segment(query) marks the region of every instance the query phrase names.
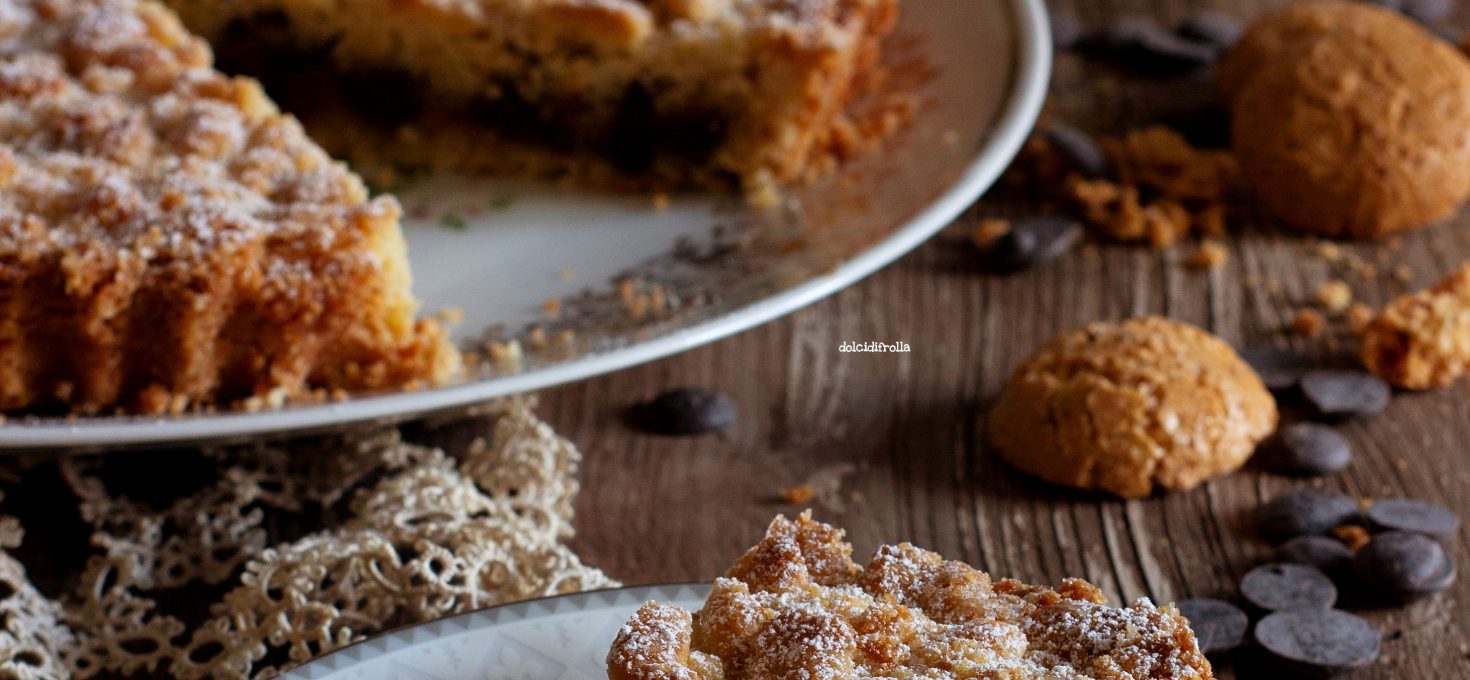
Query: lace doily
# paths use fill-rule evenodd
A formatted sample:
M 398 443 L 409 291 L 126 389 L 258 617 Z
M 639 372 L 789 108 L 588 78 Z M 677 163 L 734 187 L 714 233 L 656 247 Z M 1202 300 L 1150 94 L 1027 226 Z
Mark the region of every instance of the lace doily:
M 187 678 L 264 677 L 387 628 L 508 601 L 615 585 L 598 570 L 583 565 L 563 543 L 569 536 L 579 453 L 534 416 L 523 399 L 492 404 L 482 416 L 488 428 L 457 458 L 435 449 L 409 444 L 393 429 L 281 446 L 245 446 L 202 451 L 75 457 L 52 463 L 18 462 L 0 472 L 0 488 L 17 489 L 40 465 L 51 464 L 74 496 L 77 515 L 90 533 L 90 552 L 67 587 L 49 597 L 36 587 L 17 555 L 23 539 L 21 521 L 0 517 L 0 677 L 25 678 L 147 676 Z M 52 529 L 31 521 L 31 540 L 45 540 Z M 28 554 L 48 548 L 26 544 Z

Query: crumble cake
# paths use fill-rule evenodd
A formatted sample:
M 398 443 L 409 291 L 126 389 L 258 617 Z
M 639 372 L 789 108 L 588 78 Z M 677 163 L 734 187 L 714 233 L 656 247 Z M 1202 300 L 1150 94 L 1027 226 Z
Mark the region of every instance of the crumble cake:
M 1067 579 L 1056 591 L 1007 579 L 994 583 L 986 573 L 907 544 L 882 546 L 865 568 L 855 564 L 841 530 L 812 520 L 808 511 L 793 521 L 778 515 L 764 539 L 737 561 L 725 577 L 717 579 L 703 610 L 692 614 L 674 606 L 649 602 L 617 634 L 607 659 L 609 680 L 743 680 L 880 678 L 1093 679 L 1210 679 L 1213 673 L 1190 628 L 1174 607 L 1156 607 L 1145 599 L 1123 609 L 1107 606 L 1099 590 L 1083 580 Z
M 874 74 L 881 41 L 895 23 L 897 0 L 353 0 L 325 3 L 315 0 L 167 0 L 190 28 L 212 42 L 224 66 L 260 75 L 271 89 L 302 89 L 304 64 L 324 63 L 335 76 L 307 84 L 309 100 L 336 86 L 352 108 L 370 113 L 396 133 L 382 137 L 361 135 L 334 121 L 309 126 L 320 143 L 355 162 L 379 167 L 384 153 L 401 164 L 538 173 L 569 171 L 613 178 L 643 177 L 658 185 L 742 183 L 748 190 L 796 180 L 830 165 L 896 125 L 889 116 L 855 117 L 848 108 Z M 457 133 L 453 120 L 471 122 L 495 133 L 489 138 Z M 298 97 L 285 96 L 295 112 Z
M 444 378 L 458 366 L 457 355 L 435 322 L 417 319 L 397 204 L 390 198 L 369 199 L 361 181 L 307 139 L 296 120 L 280 114 L 254 81 L 213 71 L 209 49 L 161 5 L 144 0 L 0 0 L 0 410 L 61 406 L 81 414 L 105 411 L 168 412 L 234 402 L 273 403 L 311 391 L 395 388 Z

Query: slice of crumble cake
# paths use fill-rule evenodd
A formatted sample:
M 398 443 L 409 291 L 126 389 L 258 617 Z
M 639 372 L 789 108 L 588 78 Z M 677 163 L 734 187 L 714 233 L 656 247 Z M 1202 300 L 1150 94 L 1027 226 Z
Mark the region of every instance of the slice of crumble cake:
M 162 5 L 142 0 L 0 0 L 0 410 L 59 407 L 82 413 L 112 411 L 175 412 L 199 406 L 273 403 L 313 391 L 397 388 L 444 378 L 457 368 L 458 356 L 434 322 L 416 319 L 398 205 L 390 198 L 369 199 L 361 181 L 308 140 L 295 120 L 280 114 L 253 80 L 226 77 L 212 69 L 210 51 Z
M 739 559 L 726 576 L 718 579 L 703 609 L 693 615 L 669 604 L 646 603 L 618 633 L 607 659 L 610 680 L 837 680 L 855 678 L 933 679 L 1081 680 L 1208 679 L 1214 676 L 1187 623 L 1172 606 L 1159 608 L 1144 599 L 1124 609 L 1108 606 L 1099 590 L 1083 580 L 1068 579 L 1056 591 L 1007 579 L 994 583 L 986 573 L 907 544 L 882 546 L 864 568 L 854 563 L 841 531 L 814 521 L 807 512 L 794 521 L 777 516 L 764 539 Z
M 541 172 L 566 170 L 564 160 L 605 166 L 613 176 L 651 178 L 655 184 L 727 183 L 732 179 L 749 188 L 788 182 L 817 171 L 893 126 L 850 115 L 848 106 L 875 68 L 882 38 L 894 25 L 898 0 L 341 0 L 166 0 L 191 28 L 213 43 L 224 65 L 267 78 L 268 88 L 299 89 L 306 63 L 327 62 L 338 82 L 313 84 L 307 98 L 338 85 L 352 106 L 400 127 L 387 144 L 394 160 L 461 168 Z M 340 124 L 312 128 L 315 137 L 353 160 L 382 151 L 383 142 L 361 135 L 338 135 Z M 446 111 L 495 133 L 492 142 L 454 135 L 444 122 Z

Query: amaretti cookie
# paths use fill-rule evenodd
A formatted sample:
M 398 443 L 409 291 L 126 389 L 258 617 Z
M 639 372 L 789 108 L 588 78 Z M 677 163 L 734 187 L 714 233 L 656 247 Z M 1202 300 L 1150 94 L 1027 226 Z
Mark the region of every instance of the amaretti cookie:
M 1220 65 L 1221 85 L 1231 105 L 1233 148 L 1244 176 L 1268 211 L 1295 229 L 1331 237 L 1370 238 L 1411 229 L 1448 217 L 1470 194 L 1470 58 L 1404 16 L 1366 3 L 1330 0 L 1292 5 L 1259 19 Z
M 1169 490 L 1190 489 L 1208 478 L 1237 469 L 1251 454 L 1259 441 L 1274 431 L 1278 415 L 1274 398 L 1249 366 L 1225 342 L 1194 326 L 1154 316 L 1118 322 L 1094 323 L 1056 337 L 1016 369 L 989 416 L 989 439 L 1002 457 L 1021 470 L 1056 484 L 1105 491 L 1127 497 L 1146 496 L 1157 487 Z

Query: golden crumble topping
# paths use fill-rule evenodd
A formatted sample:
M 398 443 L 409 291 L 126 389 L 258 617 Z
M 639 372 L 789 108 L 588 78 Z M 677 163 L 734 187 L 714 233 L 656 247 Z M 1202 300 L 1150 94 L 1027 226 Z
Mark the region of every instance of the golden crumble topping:
M 866 566 L 856 565 L 840 530 L 812 520 L 808 511 L 793 521 L 778 515 L 762 541 L 741 557 L 726 576 L 718 579 L 704 609 L 692 615 L 672 605 L 646 603 L 620 631 L 607 658 L 610 680 L 716 680 L 891 678 L 1079 679 L 1212 678 L 1211 670 L 1186 622 L 1172 607 L 1159 608 L 1144 599 L 1126 608 L 1107 607 L 1099 590 L 1084 581 L 1069 578 L 1056 591 L 1007 579 L 993 584 L 988 574 L 907 544 L 882 546 Z
M 390 199 L 369 200 L 361 182 L 310 142 L 293 119 L 280 115 L 253 80 L 224 77 L 212 69 L 210 51 L 159 4 L 132 0 L 0 0 L 0 346 L 0 408 L 15 409 L 55 400 L 87 412 L 116 406 L 145 411 L 179 410 L 192 403 L 242 399 L 275 391 L 293 395 L 311 387 L 382 388 L 442 376 L 453 368 L 453 354 L 433 322 L 416 322 L 396 204 Z

